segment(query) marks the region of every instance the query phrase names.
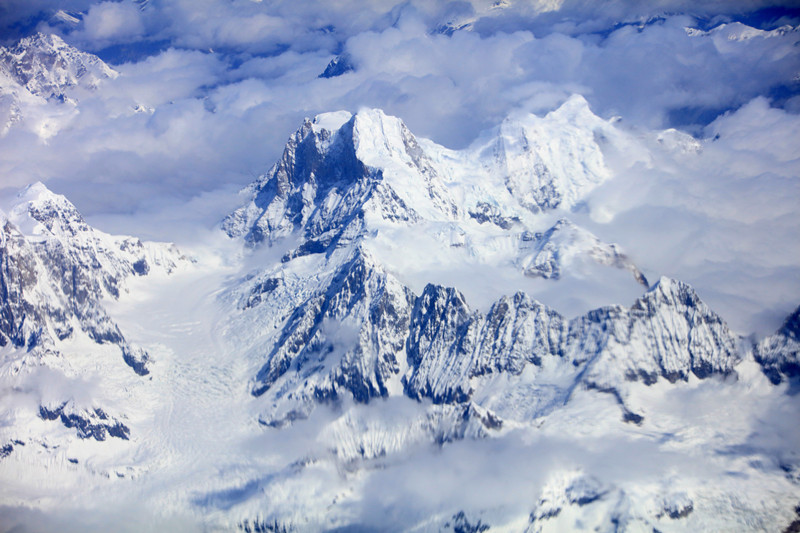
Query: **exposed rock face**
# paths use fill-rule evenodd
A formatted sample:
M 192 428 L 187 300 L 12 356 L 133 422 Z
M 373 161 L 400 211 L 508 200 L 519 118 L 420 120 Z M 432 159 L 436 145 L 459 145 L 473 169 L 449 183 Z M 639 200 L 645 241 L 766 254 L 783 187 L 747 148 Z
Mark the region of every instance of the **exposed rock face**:
M 754 349 L 754 355 L 756 360 L 762 367 L 764 373 L 773 384 L 779 384 L 787 380 L 796 380 L 800 375 L 800 306 L 785 320 L 781 328 L 773 335 L 766 338 L 756 345 Z
M 57 343 L 70 338 L 79 330 L 97 344 L 114 344 L 120 348 L 124 360 L 137 374 L 147 374 L 148 353 L 128 344 L 120 330 L 103 308 L 101 301 L 104 297 L 118 298 L 127 278 L 148 274 L 151 268 L 171 272 L 184 258 L 173 246 L 144 243 L 135 238 L 111 236 L 89 227 L 73 205 L 62 196 L 51 193 L 43 184 L 35 184 L 24 191 L 7 217 L 3 214 L 0 235 L 0 344 L 24 347 L 30 352 L 58 350 Z
M 117 73 L 96 56 L 78 50 L 68 45 L 58 35 L 38 33 L 30 37 L 26 37 L 11 48 L 0 47 L 0 70 L 13 80 L 32 94 L 43 97 L 63 100 L 67 98 L 66 91 L 79 85 L 88 89 L 94 89 L 103 80 L 116 77 Z
M 334 400 L 347 390 L 357 402 L 368 402 L 370 398 L 388 395 L 387 383 L 391 377 L 399 373 L 401 361 L 404 357 L 412 297 L 410 291 L 380 269 L 369 256 L 358 250 L 331 278 L 326 288 L 312 296 L 291 313 L 268 356 L 267 362 L 257 374 L 253 395 L 261 395 L 274 386 L 279 386 L 274 399 L 292 406 L 287 408 L 295 417 L 306 414 L 311 402 Z
M 77 409 L 72 403 L 65 402 L 60 405 L 52 407 L 40 406 L 40 417 L 45 420 L 59 420 L 66 427 L 75 429 L 79 438 L 84 439 L 92 439 L 103 442 L 109 436 L 125 440 L 129 440 L 130 430 L 127 426 L 116 419 L 111 417 L 102 408 L 84 409 Z
M 412 397 L 428 396 L 435 401 L 464 401 L 471 396 L 470 379 L 496 372 L 521 373 L 526 364 L 541 366 L 543 359 L 554 358 L 575 368 L 575 381 L 602 389 L 620 386 L 626 380 L 642 379 L 647 385 L 665 377 L 669 381 L 686 380 L 691 372 L 701 378 L 732 372 L 739 358 L 736 348 L 736 338 L 719 317 L 708 309 L 687 285 L 664 278 L 629 309 L 618 307 L 597 310 L 570 321 L 521 293 L 497 302 L 485 318 L 469 311 L 452 289 L 428 287 L 415 308 L 412 327 L 416 324 L 417 310 L 424 317 L 418 321 L 425 325 L 413 330 L 409 338 L 409 364 L 414 369 L 406 387 Z
M 329 245 L 333 237 L 331 230 L 341 229 L 342 223 L 352 222 L 363 202 L 369 183 L 369 173 L 354 154 L 352 120 L 336 132 L 318 128 L 309 120 L 290 138 L 280 160 L 267 175 L 252 185 L 253 201 L 227 217 L 222 226 L 232 236 L 244 235 L 247 242 L 258 243 L 268 239 L 272 241 L 303 227 L 306 238 L 321 242 L 325 236 Z

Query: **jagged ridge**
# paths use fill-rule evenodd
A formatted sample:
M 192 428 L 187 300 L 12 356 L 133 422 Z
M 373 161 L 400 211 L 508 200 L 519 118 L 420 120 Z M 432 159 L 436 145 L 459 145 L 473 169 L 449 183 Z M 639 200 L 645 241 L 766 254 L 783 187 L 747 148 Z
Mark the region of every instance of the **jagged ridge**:
M 336 399 L 347 390 L 358 403 L 400 391 L 412 398 L 446 404 L 469 402 L 493 375 L 521 376 L 527 369 L 537 374 L 554 365 L 570 376 L 568 389 L 583 386 L 614 393 L 622 404 L 625 384 L 635 380 L 650 385 L 662 378 L 672 382 L 688 379 L 690 374 L 702 379 L 732 373 L 741 356 L 736 345 L 739 340 L 687 284 L 664 278 L 629 308 L 618 306 L 598 309 L 571 321 L 521 292 L 497 301 L 486 315 L 472 309 L 458 290 L 429 284 L 418 297 L 380 267 L 367 253 L 358 248 L 321 289 L 303 302 L 284 323 L 254 384 L 253 395 L 267 395 L 280 406 L 264 417 L 265 423 L 279 425 L 308 414 L 315 403 Z M 390 381 L 400 381 L 403 389 L 393 388 Z
M 174 246 L 145 243 L 131 237 L 114 237 L 91 228 L 72 204 L 62 196 L 52 193 L 41 183 L 28 187 L 21 195 L 7 217 L 3 214 L 0 238 L 0 346 L 11 345 L 26 348 L 28 352 L 57 352 L 58 343 L 73 336 L 77 328 L 98 344 L 114 344 L 120 348 L 124 361 L 140 375 L 147 374 L 148 353 L 128 344 L 117 325 L 109 318 L 100 301 L 105 297 L 118 298 L 127 277 L 147 275 L 152 268 L 169 273 L 181 262 L 186 260 Z
M 0 47 L 0 70 L 32 94 L 46 98 L 52 98 L 63 100 L 67 98 L 66 92 L 71 88 L 79 85 L 93 90 L 104 79 L 115 78 L 118 74 L 95 55 L 80 51 L 68 45 L 58 35 L 37 33 L 29 37 L 24 38 L 11 48 Z

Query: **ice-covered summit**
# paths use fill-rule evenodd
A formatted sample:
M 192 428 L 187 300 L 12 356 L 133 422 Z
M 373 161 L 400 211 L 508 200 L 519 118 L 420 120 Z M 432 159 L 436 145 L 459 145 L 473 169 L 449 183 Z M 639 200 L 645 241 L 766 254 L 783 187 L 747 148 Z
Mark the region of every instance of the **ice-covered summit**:
M 169 273 L 186 259 L 172 244 L 143 242 L 135 237 L 110 235 L 94 228 L 88 224 L 75 206 L 64 196 L 53 192 L 39 181 L 23 189 L 18 195 L 8 214 L 9 219 L 14 225 L 29 241 L 47 243 L 54 247 L 56 243 L 77 260 L 93 265 L 93 269 L 103 272 L 109 281 L 103 284 L 112 296 L 119 292 L 118 282 L 132 274 L 143 275 L 153 268 Z
M 18 193 L 16 201 L 10 212 L 11 219 L 20 230 L 29 235 L 40 235 L 45 234 L 63 236 L 72 236 L 91 230 L 81 215 L 72 203 L 64 196 L 51 192 L 42 182 L 37 182 L 26 187 Z
M 593 114 L 583 96 L 574 95 L 557 109 L 542 117 L 526 113 L 516 113 L 510 116 L 484 140 L 476 144 L 473 149 L 488 172 L 503 179 L 504 185 L 515 199 L 526 209 L 536 212 L 557 208 L 570 209 L 580 202 L 593 188 L 612 176 L 605 162 L 601 144 L 619 136 L 612 124 Z
M 118 73 L 107 65 L 95 55 L 83 52 L 67 44 L 58 35 L 38 33 L 32 36 L 24 38 L 10 48 L 0 47 L 0 69 L 13 80 L 32 94 L 47 98 L 66 99 L 66 92 L 71 88 L 79 86 L 92 90 L 103 80 L 116 77 Z
M 62 342 L 72 342 L 77 338 L 100 344 L 115 344 L 122 352 L 123 360 L 139 374 L 146 374 L 149 356 L 143 351 L 128 344 L 116 323 L 109 318 L 102 303 L 104 299 L 117 299 L 126 288 L 130 278 L 158 273 L 164 276 L 189 261 L 173 244 L 145 242 L 133 237 L 109 235 L 90 226 L 77 209 L 66 197 L 52 192 L 40 181 L 27 187 L 19 193 L 0 229 L 0 292 L 4 296 L 0 303 L 0 345 L 26 346 L 30 358 L 59 353 Z
M 625 143 L 625 134 L 592 113 L 583 97 L 575 95 L 545 117 L 521 113 L 509 117 L 501 126 L 481 136 L 471 147 L 456 152 L 426 139 L 416 137 L 401 120 L 376 109 L 363 109 L 354 114 L 343 111 L 322 114 L 305 122 L 290 138 L 277 165 L 249 186 L 250 200 L 224 220 L 223 229 L 232 237 L 244 236 L 249 244 L 272 243 L 294 233 L 305 241 L 295 255 L 304 255 L 313 249 L 319 252 L 346 244 L 367 234 L 415 225 L 441 237 L 444 244 L 479 248 L 496 236 L 546 228 L 537 216 L 554 209 L 567 211 L 579 204 L 592 189 L 612 175 L 604 161 L 603 146 Z
M 305 122 L 290 138 L 278 163 L 267 173 L 251 185 L 251 200 L 224 220 L 223 228 L 231 237 L 244 236 L 251 243 L 272 242 L 295 231 L 327 248 L 333 241 L 352 238 L 363 229 L 364 221 L 412 222 L 424 217 L 441 218 L 451 217 L 457 210 L 430 160 L 406 126 L 397 118 L 388 116 L 379 110 L 365 109 L 352 116 L 344 112 L 324 114 Z

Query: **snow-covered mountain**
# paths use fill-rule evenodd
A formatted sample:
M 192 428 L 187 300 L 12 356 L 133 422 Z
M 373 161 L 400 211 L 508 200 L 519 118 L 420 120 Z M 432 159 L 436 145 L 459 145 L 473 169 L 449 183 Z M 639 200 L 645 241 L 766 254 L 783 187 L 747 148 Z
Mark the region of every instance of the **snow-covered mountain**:
M 3 214 L 3 260 L 5 264 L 3 286 L 15 293 L 3 300 L 5 321 L 0 341 L 27 348 L 28 352 L 55 349 L 55 343 L 69 338 L 76 330 L 84 333 L 96 342 L 117 344 L 122 351 L 124 359 L 137 373 L 146 374 L 147 355 L 128 346 L 118 328 L 104 313 L 101 303 L 102 298 L 118 298 L 129 277 L 146 275 L 152 270 L 169 273 L 187 259 L 173 246 L 142 242 L 135 238 L 108 235 L 88 226 L 78 211 L 65 197 L 51 193 L 42 183 L 36 183 L 23 190 L 8 215 Z
M 109 436 L 127 439 L 130 431 L 126 425 L 102 407 L 106 399 L 101 395 L 88 398 L 61 390 L 55 383 L 101 369 L 110 384 L 126 374 L 144 376 L 149 373 L 150 355 L 143 349 L 128 342 L 119 326 L 108 314 L 104 301 L 117 299 L 127 290 L 131 278 L 151 275 L 165 276 L 190 261 L 172 245 L 144 242 L 132 237 L 108 235 L 89 226 L 74 206 L 63 196 L 52 193 L 42 183 L 35 183 L 21 192 L 8 213 L 0 213 L 0 295 L 0 345 L 3 349 L 2 371 L 6 385 L 40 392 L 37 416 L 46 421 L 59 420 L 66 428 L 73 428 L 81 439 L 91 438 L 101 441 Z M 7 420 L 9 432 L 24 431 L 31 414 L 23 409 Z M 24 444 L 30 435 L 15 434 L 15 440 Z M 47 373 L 49 386 L 39 382 L 43 373 Z
M 577 207 L 594 186 L 612 177 L 604 162 L 604 153 L 635 142 L 612 124 L 592 115 L 582 98 L 573 98 L 549 116 L 512 118 L 459 153 L 417 138 L 398 120 L 375 110 L 328 114 L 309 120 L 291 137 L 278 164 L 246 190 L 252 199 L 225 219 L 222 229 L 255 250 L 270 251 L 275 262 L 248 274 L 228 295 L 239 309 L 227 331 L 233 337 L 246 330 L 259 332 L 244 341 L 248 358 L 259 365 L 249 384 L 260 423 L 275 432 L 311 423 L 318 409 L 352 405 L 320 434 L 340 464 L 357 471 L 382 458 L 400 457 L 421 443 L 502 438 L 511 430 L 544 424 L 568 433 L 574 424 L 590 426 L 610 422 L 636 434 L 677 432 L 698 446 L 713 446 L 714 437 L 690 437 L 670 412 L 668 397 L 721 387 L 735 395 L 751 387 L 777 399 L 783 393 L 766 385 L 766 377 L 793 375 L 796 348 L 790 325 L 757 346 L 733 333 L 687 284 L 663 277 L 650 288 L 642 272 L 618 249 L 563 218 L 551 226 L 546 211 Z M 656 504 L 633 500 L 622 486 L 579 472 L 566 472 L 545 489 L 524 525 L 510 527 L 538 531 L 569 529 L 582 520 L 645 525 L 652 528 L 710 527 L 714 519 L 689 492 L 668 491 L 656 497 Z M 460 289 L 481 278 L 415 286 L 409 271 L 430 269 L 432 256 L 448 267 L 462 260 L 491 266 L 491 272 L 513 271 L 518 284 L 531 277 L 556 285 L 567 275 L 593 265 L 610 281 L 621 271 L 643 294 L 628 307 L 612 304 L 570 318 L 521 291 L 502 296 L 484 310 L 472 305 Z M 421 413 L 381 422 L 381 407 L 404 397 L 416 401 Z M 699 143 L 675 132 L 666 132 L 657 139 L 671 149 L 696 152 Z M 435 524 L 475 525 L 482 511 L 455 511 Z M 274 524 L 259 518 L 242 524 L 245 529 Z M 402 254 L 421 259 L 426 268 L 403 261 Z M 713 507 L 733 495 L 719 493 Z M 782 521 L 792 514 L 785 506 Z
M 245 190 L 246 201 L 220 223 L 226 237 L 215 260 L 205 255 L 194 265 L 172 246 L 107 235 L 89 226 L 71 203 L 37 183 L 24 191 L 4 217 L 0 256 L 0 383 L 9 402 L 0 431 L 0 476 L 9 482 L 0 495 L 10 507 L 38 501 L 38 508 L 57 513 L 64 503 L 40 495 L 75 492 L 69 508 L 97 512 L 135 502 L 159 517 L 131 528 L 182 526 L 189 529 L 260 531 L 353 529 L 442 531 L 685 530 L 776 530 L 791 524 L 800 494 L 800 454 L 793 442 L 799 341 L 796 312 L 776 334 L 757 343 L 736 334 L 686 283 L 663 276 L 651 286 L 631 256 L 569 220 L 595 187 L 615 178 L 605 159 L 632 146 L 647 156 L 630 134 L 593 114 L 582 97 L 573 97 L 547 116 L 514 115 L 465 150 L 453 151 L 416 136 L 400 120 L 375 109 L 327 113 L 305 121 L 290 138 L 279 161 Z M 557 292 L 605 293 L 602 305 L 569 311 L 548 298 Z M 695 153 L 701 143 L 675 131 L 658 138 L 667 148 Z
M 330 251 L 363 241 L 368 248 L 386 253 L 400 243 L 419 248 L 421 240 L 406 243 L 408 227 L 424 228 L 438 247 L 452 248 L 481 262 L 504 260 L 531 277 L 558 278 L 563 267 L 580 259 L 631 271 L 635 280 L 647 286 L 644 276 L 616 246 L 604 244 L 591 234 L 564 219 L 540 232 L 531 231 L 543 224 L 536 216 L 544 210 L 573 208 L 592 188 L 609 176 L 600 145 L 615 142 L 622 144 L 628 141 L 613 125 L 593 115 L 582 97 L 574 97 L 544 119 L 533 115 L 508 120 L 463 152 L 452 151 L 425 140 L 418 140 L 400 120 L 376 110 L 363 110 L 354 116 L 345 112 L 329 113 L 308 121 L 289 139 L 280 162 L 248 188 L 252 200 L 227 217 L 222 226 L 231 237 L 243 237 L 250 245 L 272 244 L 291 235 L 298 235 L 298 246 L 287 253 L 287 258 Z
M 95 55 L 81 51 L 67 44 L 58 35 L 38 33 L 32 36 L 24 38 L 10 48 L 0 47 L 0 69 L 7 77 L 23 87 L 32 94 L 50 99 L 64 100 L 68 98 L 67 91 L 71 88 L 78 86 L 91 90 L 104 80 L 116 77 L 118 74 Z
M 94 55 L 81 51 L 67 44 L 58 35 L 37 33 L 21 40 L 12 47 L 0 47 L 0 135 L 28 116 L 34 124 L 33 128 L 46 138 L 56 132 L 59 115 L 70 115 L 79 97 L 77 91 L 93 91 L 106 80 L 116 78 L 119 74 Z M 45 114 L 54 116 L 40 117 L 41 109 L 49 105 L 66 104 L 70 109 Z

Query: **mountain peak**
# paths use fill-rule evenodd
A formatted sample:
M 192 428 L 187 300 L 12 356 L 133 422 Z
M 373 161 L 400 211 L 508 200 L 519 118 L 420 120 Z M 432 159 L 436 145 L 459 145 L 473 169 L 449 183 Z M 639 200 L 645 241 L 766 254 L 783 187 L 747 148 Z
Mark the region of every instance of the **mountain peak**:
M 657 282 L 652 287 L 649 292 L 665 295 L 682 294 L 690 292 L 694 294 L 694 289 L 686 283 L 667 276 L 661 276 Z
M 352 113 L 344 110 L 328 112 L 316 115 L 311 123 L 315 127 L 315 131 L 326 130 L 332 132 L 338 131 L 345 123 L 352 119 Z
M 30 36 L 21 39 L 15 48 L 33 48 L 57 50 L 70 47 L 59 35 L 51 33 L 47 34 L 42 32 L 38 32 Z
M 550 116 L 566 120 L 584 119 L 593 120 L 597 120 L 600 118 L 592 112 L 588 102 L 585 97 L 579 94 L 572 94 L 569 98 L 556 109 L 547 114 Z
M 270 243 L 300 229 L 306 238 L 315 240 L 311 248 L 322 251 L 346 233 L 352 237 L 359 234 L 366 218 L 373 222 L 388 221 L 392 223 L 417 221 L 421 215 L 434 219 L 450 218 L 458 212 L 430 159 L 412 134 L 399 118 L 387 115 L 381 110 L 364 108 L 354 115 L 344 111 L 323 114 L 305 122 L 290 138 L 279 161 L 250 187 L 253 195 L 251 202 L 232 213 L 223 221 L 222 228 L 232 237 L 243 235 L 252 245 L 264 241 Z
M 589 260 L 594 263 L 629 271 L 640 285 L 648 287 L 647 279 L 635 264 L 614 244 L 604 243 L 589 231 L 576 225 L 566 218 L 561 218 L 553 226 L 543 233 L 538 233 L 532 236 L 528 234 L 523 240 L 530 244 L 522 249 L 531 250 L 521 257 L 520 263 L 526 276 L 550 279 L 559 279 L 563 270 L 577 268 L 577 262 Z
M 54 193 L 41 182 L 36 182 L 24 188 L 17 196 L 16 201 L 11 209 L 9 218 L 25 235 L 39 235 L 43 233 L 57 235 L 73 236 L 90 229 L 77 209 L 65 196 Z
M 723 323 L 722 319 L 715 314 L 700 298 L 692 286 L 686 283 L 663 275 L 634 305 L 635 308 L 652 310 L 660 306 L 664 305 L 676 308 L 697 316 L 706 316 L 708 321 Z
M 606 166 L 600 139 L 616 137 L 611 124 L 592 113 L 585 99 L 579 95 L 574 95 L 557 109 L 542 117 L 527 113 L 514 113 L 504 120 L 495 133 L 493 141 L 487 145 L 478 147 L 479 156 L 490 171 L 503 177 L 508 190 L 523 207 L 535 213 L 556 208 L 572 209 L 594 188 L 611 177 L 611 172 Z
M 81 86 L 90 90 L 95 89 L 101 80 L 118 77 L 118 73 L 96 56 L 79 50 L 71 46 L 54 34 L 38 33 L 22 39 L 15 45 L 9 48 L 0 47 L 0 70 L 4 71 L 15 81 L 33 94 L 46 98 L 66 99 L 64 92 L 72 87 Z
M 37 181 L 23 188 L 17 195 L 17 203 L 30 202 L 53 201 L 69 201 L 63 196 L 52 192 L 45 184 L 40 181 Z
M 790 338 L 795 341 L 800 342 L 800 306 L 787 317 L 778 333 Z
M 402 155 L 405 144 L 404 140 L 411 135 L 402 120 L 396 117 L 385 114 L 382 110 L 373 108 L 361 108 L 355 116 L 354 133 L 354 141 L 356 145 L 357 152 L 378 164 L 383 163 L 382 159 L 388 159 Z

